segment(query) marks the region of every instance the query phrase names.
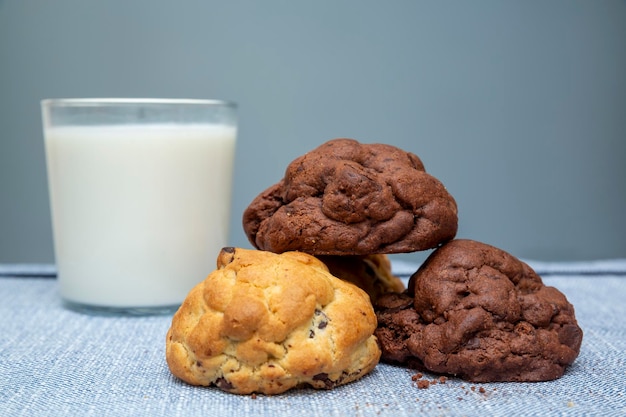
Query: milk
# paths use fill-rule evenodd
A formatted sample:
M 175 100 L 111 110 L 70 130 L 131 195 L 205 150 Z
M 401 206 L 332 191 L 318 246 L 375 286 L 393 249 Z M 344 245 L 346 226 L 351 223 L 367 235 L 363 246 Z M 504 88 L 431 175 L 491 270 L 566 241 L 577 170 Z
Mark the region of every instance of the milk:
M 121 308 L 179 305 L 189 290 L 215 268 L 216 257 L 223 246 L 227 246 L 236 127 L 206 124 L 178 125 L 156 125 L 78 126 L 49 127 L 44 131 L 56 256 L 61 297 L 72 303 Z

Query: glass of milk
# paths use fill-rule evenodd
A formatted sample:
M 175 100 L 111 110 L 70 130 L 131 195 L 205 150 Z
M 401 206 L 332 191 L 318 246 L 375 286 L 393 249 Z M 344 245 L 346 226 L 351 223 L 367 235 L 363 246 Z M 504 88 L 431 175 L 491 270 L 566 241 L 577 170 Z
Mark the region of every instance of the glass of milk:
M 228 245 L 234 153 L 237 131 L 236 104 L 215 100 L 162 99 L 48 99 L 41 102 L 55 254 L 61 299 L 68 308 L 84 312 L 120 314 L 165 314 L 174 312 L 193 286 L 204 279 L 215 267 L 215 261 L 220 249 Z

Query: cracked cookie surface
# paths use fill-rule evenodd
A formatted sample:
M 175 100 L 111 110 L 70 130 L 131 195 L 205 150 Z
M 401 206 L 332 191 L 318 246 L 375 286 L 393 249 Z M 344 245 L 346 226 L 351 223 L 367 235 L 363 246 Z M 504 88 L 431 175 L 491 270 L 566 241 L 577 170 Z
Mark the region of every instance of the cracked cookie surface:
M 299 386 L 327 389 L 356 380 L 371 371 L 379 361 L 380 351 L 373 333 L 376 327 L 376 318 L 368 296 L 364 291 L 331 275 L 326 266 L 314 257 L 300 252 L 274 253 L 236 248 L 223 248 L 218 257 L 217 269 L 191 291 L 175 315 L 166 337 L 166 359 L 171 372 L 179 378 L 193 385 L 215 386 L 230 393 L 243 394 L 255 393 L 277 394 Z
M 474 382 L 506 381 L 545 381 L 559 378 L 579 354 L 583 333 L 576 320 L 573 307 L 557 288 L 544 285 L 541 279 L 528 265 L 502 250 L 486 244 L 469 240 L 453 240 L 433 252 L 420 268 L 411 276 L 406 293 L 381 296 L 376 306 L 379 324 L 375 333 L 382 347 L 384 361 L 400 363 L 438 373 L 455 375 Z
M 289 164 L 282 179 L 257 196 L 243 213 L 243 226 L 247 237 L 256 248 L 277 253 L 296 250 L 316 255 L 360 255 L 414 252 L 433 248 L 455 237 L 458 222 L 456 202 L 440 181 L 426 172 L 421 161 L 416 155 L 387 144 L 362 144 L 352 139 L 341 138 L 328 141 L 317 148 L 297 158 Z

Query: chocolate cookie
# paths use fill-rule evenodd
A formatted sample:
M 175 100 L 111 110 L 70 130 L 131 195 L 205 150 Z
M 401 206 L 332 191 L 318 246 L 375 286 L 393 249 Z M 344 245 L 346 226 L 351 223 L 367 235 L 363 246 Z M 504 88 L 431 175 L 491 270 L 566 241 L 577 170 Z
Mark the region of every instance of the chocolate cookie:
M 372 370 L 379 361 L 380 351 L 373 333 L 376 327 L 376 318 L 368 296 L 364 291 L 331 275 L 325 265 L 313 256 L 298 252 L 278 254 L 261 251 L 230 248 L 224 248 L 219 255 L 216 269 L 190 292 L 174 317 L 166 338 L 166 359 L 171 372 L 179 378 L 193 385 L 215 386 L 231 393 L 243 394 L 254 393 L 277 394 L 298 386 L 329 389 L 358 379 Z
M 317 257 L 329 268 L 332 275 L 341 279 L 352 283 L 362 289 L 369 295 L 372 302 L 375 302 L 383 294 L 391 292 L 401 293 L 405 288 L 403 282 L 391 272 L 391 263 L 388 257 L 383 254 L 373 254 L 375 255 L 353 256 L 327 256 L 321 255 Z
M 454 240 L 435 250 L 411 278 L 406 292 L 402 294 L 391 294 L 381 297 L 376 307 L 379 324 L 376 333 L 383 350 L 383 360 L 402 363 L 438 373 L 456 375 L 464 379 L 477 382 L 500 381 L 544 381 L 559 378 L 578 355 L 583 334 L 575 318 L 574 309 L 563 294 L 553 287 L 545 286 L 539 276 L 526 264 L 502 250 L 479 242 L 467 240 Z
M 363 144 L 351 139 L 336 139 L 327 142 L 290 163 L 282 180 L 257 196 L 243 213 L 243 226 L 247 237 L 256 248 L 277 253 L 296 250 L 316 255 L 358 255 L 412 252 L 433 248 L 454 237 L 457 230 L 457 207 L 455 201 L 439 180 L 425 172 L 422 162 L 416 155 L 387 144 Z

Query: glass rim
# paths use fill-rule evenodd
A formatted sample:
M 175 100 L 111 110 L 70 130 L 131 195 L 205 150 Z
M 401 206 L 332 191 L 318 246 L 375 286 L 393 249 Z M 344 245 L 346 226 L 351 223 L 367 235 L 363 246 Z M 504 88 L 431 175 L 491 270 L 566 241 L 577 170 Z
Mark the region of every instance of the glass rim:
M 217 99 L 201 99 L 179 98 L 118 98 L 111 97 L 107 98 L 47 98 L 40 101 L 42 106 L 58 105 L 71 106 L 78 106 L 91 105 L 91 106 L 102 105 L 178 105 L 182 104 L 187 105 L 199 105 L 214 106 L 218 105 L 226 107 L 236 108 L 237 104 L 233 101 Z

